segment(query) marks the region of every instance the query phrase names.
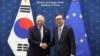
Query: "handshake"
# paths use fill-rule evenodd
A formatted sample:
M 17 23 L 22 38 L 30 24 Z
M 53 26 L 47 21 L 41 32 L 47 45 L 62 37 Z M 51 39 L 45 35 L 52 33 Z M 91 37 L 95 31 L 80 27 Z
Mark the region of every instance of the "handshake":
M 43 49 L 47 49 L 48 47 L 49 46 L 45 43 L 40 43 L 40 47 Z

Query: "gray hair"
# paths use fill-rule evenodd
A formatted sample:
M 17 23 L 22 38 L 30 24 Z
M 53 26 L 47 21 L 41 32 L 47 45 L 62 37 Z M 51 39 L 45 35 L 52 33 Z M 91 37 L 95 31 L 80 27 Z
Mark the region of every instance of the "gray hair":
M 45 21 L 45 17 L 44 16 L 39 14 L 36 18 L 36 21 L 40 19 L 43 19 L 41 20 Z

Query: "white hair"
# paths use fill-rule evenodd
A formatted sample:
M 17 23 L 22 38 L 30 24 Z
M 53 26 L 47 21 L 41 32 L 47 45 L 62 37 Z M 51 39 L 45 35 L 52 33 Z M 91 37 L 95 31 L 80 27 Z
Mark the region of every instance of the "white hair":
M 45 17 L 44 16 L 39 14 L 36 18 L 36 21 L 40 19 L 43 19 L 41 20 L 45 21 Z

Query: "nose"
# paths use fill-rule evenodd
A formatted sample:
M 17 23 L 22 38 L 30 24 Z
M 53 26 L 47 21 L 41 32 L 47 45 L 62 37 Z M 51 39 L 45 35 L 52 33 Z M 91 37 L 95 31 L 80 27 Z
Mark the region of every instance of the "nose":
M 40 21 L 39 23 L 41 24 L 43 22 Z

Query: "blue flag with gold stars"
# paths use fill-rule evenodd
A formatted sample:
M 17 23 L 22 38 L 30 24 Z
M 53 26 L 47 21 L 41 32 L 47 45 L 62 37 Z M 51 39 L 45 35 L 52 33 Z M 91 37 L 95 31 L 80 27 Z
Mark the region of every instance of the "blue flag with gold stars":
M 79 2 L 79 0 L 73 0 L 70 5 L 68 12 L 66 16 L 65 23 L 65 25 L 67 25 L 73 28 L 74 33 L 75 37 L 76 45 L 76 56 L 90 56 L 90 52 L 89 47 L 87 40 L 87 34 L 86 34 L 83 20 L 80 7 Z

